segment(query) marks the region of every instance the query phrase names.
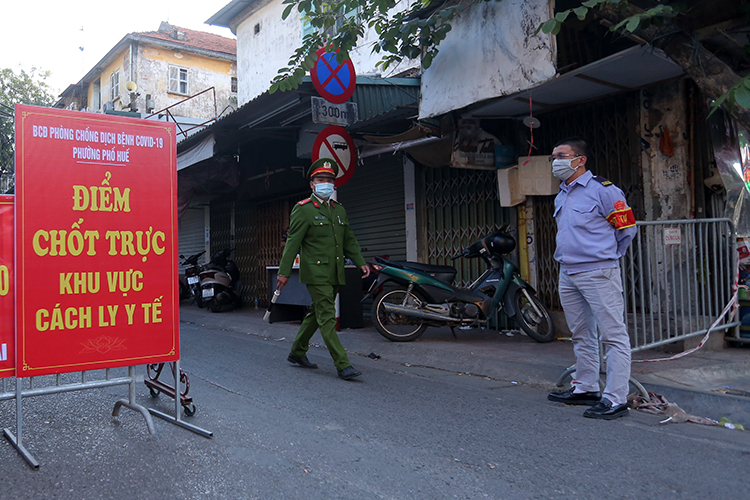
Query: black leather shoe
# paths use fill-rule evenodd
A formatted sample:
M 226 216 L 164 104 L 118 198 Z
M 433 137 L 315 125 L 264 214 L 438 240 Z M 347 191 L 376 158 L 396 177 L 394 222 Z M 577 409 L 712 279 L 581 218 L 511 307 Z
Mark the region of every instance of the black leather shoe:
M 350 365 L 341 370 L 338 370 L 338 376 L 345 380 L 350 380 L 359 376 L 363 374 L 354 368 Z
M 307 357 L 299 357 L 289 354 L 287 359 L 290 363 L 294 363 L 304 368 L 314 369 L 318 368 L 318 365 L 313 363 L 309 361 Z
M 562 403 L 570 405 L 587 405 L 591 406 L 597 404 L 601 398 L 601 394 L 597 392 L 574 393 L 574 388 L 572 388 L 562 393 L 550 393 L 548 396 L 548 400 Z
M 614 405 L 606 398 L 602 398 L 596 405 L 584 411 L 583 417 L 610 420 L 626 416 L 629 410 L 627 404 Z

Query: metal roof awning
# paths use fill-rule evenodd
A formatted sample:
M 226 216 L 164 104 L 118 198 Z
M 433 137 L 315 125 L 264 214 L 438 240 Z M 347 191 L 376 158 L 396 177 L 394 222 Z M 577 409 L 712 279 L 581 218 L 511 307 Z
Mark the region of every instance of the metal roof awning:
M 683 70 L 659 49 L 649 46 L 636 46 L 556 77 L 537 86 L 514 94 L 482 102 L 469 107 L 464 117 L 489 118 L 503 118 L 529 115 L 529 97 L 533 105 L 531 110 L 535 114 L 566 106 L 593 100 L 614 94 L 638 89 L 678 77 L 684 74 Z

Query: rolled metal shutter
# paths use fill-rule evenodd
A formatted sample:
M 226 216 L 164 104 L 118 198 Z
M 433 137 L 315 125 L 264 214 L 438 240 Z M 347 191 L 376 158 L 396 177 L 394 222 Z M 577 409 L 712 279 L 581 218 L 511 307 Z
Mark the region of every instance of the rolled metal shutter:
M 204 210 L 202 206 L 199 208 L 189 208 L 179 220 L 178 239 L 179 255 L 189 256 L 205 250 L 205 235 Z M 207 259 L 205 255 L 198 260 L 203 264 Z
M 382 157 L 368 158 L 364 165 L 358 165 L 350 181 L 338 190 L 338 198 L 346 209 L 351 227 L 362 249 L 362 253 L 366 261 L 370 261 L 373 257 L 387 255 L 394 260 L 406 260 L 406 229 L 403 160 L 401 155 L 382 155 Z

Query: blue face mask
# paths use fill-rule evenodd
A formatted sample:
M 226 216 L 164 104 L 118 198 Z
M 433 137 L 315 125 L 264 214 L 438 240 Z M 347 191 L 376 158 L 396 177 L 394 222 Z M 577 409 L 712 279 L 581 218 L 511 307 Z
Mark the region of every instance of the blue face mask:
M 328 199 L 333 194 L 334 190 L 334 183 L 320 183 L 318 184 L 314 184 L 314 194 L 323 199 Z

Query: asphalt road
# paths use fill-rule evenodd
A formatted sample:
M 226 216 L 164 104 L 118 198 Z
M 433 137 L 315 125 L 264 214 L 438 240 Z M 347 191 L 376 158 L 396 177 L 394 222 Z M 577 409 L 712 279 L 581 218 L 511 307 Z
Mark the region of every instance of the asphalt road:
M 124 409 L 118 419 L 110 416 L 114 401 L 127 395 L 125 386 L 34 398 L 24 402 L 24 444 L 43 466 L 34 472 L 5 440 L 0 440 L 0 498 L 17 499 L 156 499 L 396 499 L 657 498 L 664 499 L 747 498 L 747 472 L 750 465 L 750 433 L 690 424 L 660 426 L 658 417 L 636 412 L 623 419 L 607 422 L 582 418 L 582 407 L 567 407 L 546 401 L 546 390 L 535 387 L 361 357 L 352 360 L 364 374 L 357 382 L 340 381 L 325 349 L 312 349 L 309 357 L 321 367 L 308 371 L 285 362 L 290 342 L 182 323 L 182 357 L 198 412 L 187 421 L 214 432 L 214 439 L 204 438 L 156 419 L 157 436 L 149 435 L 141 415 Z M 149 398 L 147 388 L 139 386 L 138 401 L 168 412 L 174 406 L 168 397 Z M 0 426 L 15 428 L 14 402 L 0 402 Z M 291 324 L 288 340 L 296 331 Z

